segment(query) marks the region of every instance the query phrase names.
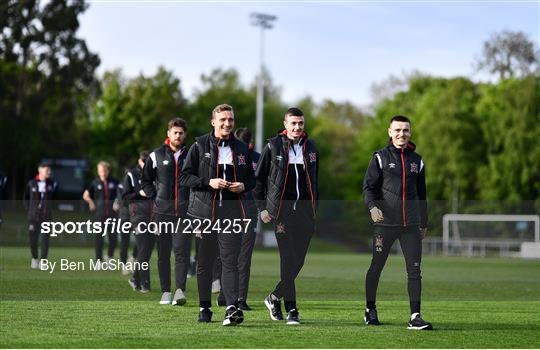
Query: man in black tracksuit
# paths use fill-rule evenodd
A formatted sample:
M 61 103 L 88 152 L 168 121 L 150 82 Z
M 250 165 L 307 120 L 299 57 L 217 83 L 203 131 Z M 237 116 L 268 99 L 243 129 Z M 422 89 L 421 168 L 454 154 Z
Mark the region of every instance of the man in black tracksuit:
M 119 182 L 113 177 L 109 175 L 110 171 L 110 163 L 101 160 L 97 165 L 97 171 L 98 177 L 92 181 L 83 194 L 83 199 L 88 203 L 90 211 L 95 213 L 95 221 L 105 222 L 108 218 L 112 219 L 116 217 L 116 212 L 118 208 L 114 203 L 118 193 Z M 118 232 L 107 232 L 109 242 L 107 259 L 113 258 L 118 238 Z M 96 234 L 95 241 L 95 251 L 96 259 L 101 262 L 103 259 L 103 238 L 101 234 Z
M 189 194 L 189 188 L 180 185 L 180 173 L 187 155 L 187 148 L 184 143 L 187 136 L 187 123 L 182 118 L 175 118 L 168 122 L 167 138 L 162 146 L 153 151 L 145 163 L 142 174 L 142 190 L 141 194 L 154 200 L 153 213 L 155 222 L 162 225 L 159 230 L 157 237 L 158 265 L 162 296 L 159 304 L 185 305 L 186 301 L 185 295 L 187 274 L 189 267 L 189 250 L 191 243 L 191 235 L 184 233 L 178 223 L 185 218 Z M 174 297 L 171 292 L 171 275 L 170 256 L 174 246 L 175 256 L 175 275 L 176 289 Z M 178 226 L 179 232 L 174 231 Z
M 141 196 L 140 192 L 142 189 L 142 173 L 144 165 L 149 155 L 149 151 L 141 151 L 139 157 L 137 166 L 127 171 L 123 184 L 122 200 L 128 205 L 129 216 L 135 235 L 137 249 L 135 256 L 138 262 L 142 263 L 145 262 L 149 264 L 155 241 L 155 235 L 145 231 L 141 231 L 137 230 L 139 223 L 147 223 L 151 221 L 152 211 L 152 202 L 150 198 Z M 145 293 L 150 292 L 150 268 L 146 269 L 135 269 L 132 279 L 129 282 L 133 289 Z
M 244 194 L 247 215 L 252 220 L 248 232 L 244 232 L 242 235 L 242 243 L 238 260 L 239 279 L 238 298 L 238 307 L 243 310 L 252 310 L 247 303 L 247 299 L 249 286 L 251 262 L 253 251 L 256 239 L 257 231 L 258 212 L 254 201 L 253 190 Z M 247 144 L 252 163 L 253 170 L 255 171 L 258 162 L 260 158 L 260 154 L 254 150 L 251 141 L 252 136 L 250 130 L 247 128 L 240 128 L 235 131 L 236 138 Z
M 263 151 L 256 170 L 257 185 L 255 191 L 255 196 L 259 208 L 262 221 L 267 223 L 273 220 L 275 233 L 280 254 L 280 280 L 272 293 L 265 298 L 265 304 L 269 310 L 272 320 L 283 320 L 280 299 L 284 299 L 287 316 L 287 324 L 295 325 L 300 323 L 300 318 L 296 303 L 296 295 L 295 280 L 303 266 L 311 238 L 315 230 L 315 219 L 318 196 L 318 168 L 319 158 L 315 144 L 304 131 L 304 114 L 299 108 L 289 108 L 284 117 L 285 130 L 279 132 L 277 136 L 271 138 Z
M 58 187 L 56 182 L 50 179 L 51 171 L 48 164 L 40 164 L 38 167 L 38 173 L 35 178 L 29 181 L 24 192 L 23 202 L 24 206 L 27 211 L 27 216 L 29 224 L 29 234 L 31 253 L 32 257 L 31 264 L 31 268 L 38 269 L 40 266 L 38 255 L 38 244 L 41 233 L 41 222 L 51 220 L 52 202 L 55 196 Z M 41 250 L 40 259 L 47 259 L 49 247 L 49 234 L 43 234 L 41 238 Z
M 238 308 L 244 311 L 248 311 L 252 309 L 247 303 L 247 298 L 249 286 L 250 272 L 252 256 L 257 234 L 258 211 L 254 202 L 253 191 L 243 194 L 245 209 L 248 217 L 252 220 L 248 232 L 242 233 L 242 242 L 238 260 L 239 281 L 238 288 Z M 235 130 L 235 137 L 248 145 L 248 149 L 252 160 L 252 165 L 254 172 L 261 154 L 254 150 L 251 141 L 252 136 L 250 130 L 246 127 Z M 221 273 L 221 262 L 218 256 L 215 267 L 213 281 L 219 280 Z M 226 303 L 222 290 L 218 297 L 218 305 L 225 305 Z
M 116 203 L 115 205 L 119 208 L 118 217 L 121 222 L 131 222 L 130 216 L 129 205 L 128 201 L 123 199 L 125 190 L 124 186 L 128 172 L 132 169 L 127 169 L 124 176 L 124 180 L 119 184 L 117 197 L 115 201 Z M 120 261 L 124 263 L 128 262 L 128 254 L 130 239 L 130 233 L 125 233 L 121 232 L 120 235 L 121 236 L 120 243 Z M 137 254 L 137 246 L 135 245 L 133 249 L 132 258 L 134 259 Z M 127 275 L 131 272 L 127 268 L 122 270 L 122 275 Z
M 432 325 L 421 318 L 420 311 L 421 289 L 421 278 L 420 269 L 422 249 L 422 238 L 426 235 L 427 221 L 427 213 L 425 169 L 421 156 L 415 152 L 416 146 L 410 141 L 411 133 L 411 124 L 408 118 L 403 116 L 396 116 L 391 119 L 388 131 L 390 138 L 388 145 L 384 148 L 375 152 L 368 167 L 363 183 L 364 200 L 370 211 L 371 217 L 374 223 L 373 254 L 371 264 L 366 276 L 366 308 L 364 320 L 369 325 L 379 325 L 375 302 L 378 282 L 392 245 L 396 239 L 399 239 L 406 263 L 411 316 L 408 325 L 409 329 L 427 330 L 432 329 Z
M 126 178 L 131 170 L 139 168 L 137 165 L 131 169 L 126 169 L 124 179 L 118 186 L 118 195 L 116 196 L 116 200 L 118 207 L 118 218 L 123 222 L 127 222 L 131 221 L 129 209 L 129 202 L 124 200 L 124 194 L 125 190 L 124 185 L 126 182 Z M 135 259 L 137 256 L 137 243 L 133 247 L 133 251 L 131 257 L 128 258 L 129 252 L 129 243 L 131 239 L 131 234 L 127 233 L 121 233 L 120 242 L 120 262 L 126 263 L 130 259 Z M 129 274 L 130 270 L 124 269 L 126 270 L 122 270 L 122 274 L 125 275 Z
M 222 104 L 213 109 L 211 122 L 214 131 L 199 137 L 190 149 L 181 176 L 181 183 L 192 188 L 187 215 L 195 219 L 211 221 L 214 229 L 208 232 L 197 233 L 199 245 L 197 268 L 197 277 L 200 303 L 199 322 L 210 322 L 212 317 L 211 304 L 211 288 L 214 263 L 219 253 L 222 265 L 221 285 L 227 305 L 223 326 L 240 324 L 243 320 L 243 313 L 238 307 L 238 256 L 240 251 L 243 231 L 251 229 L 243 225 L 243 219 L 248 219 L 244 203 L 243 194 L 252 190 L 256 185 L 248 146 L 233 136 L 234 118 L 232 106 Z M 240 232 L 235 232 L 227 223 L 236 222 L 242 225 Z

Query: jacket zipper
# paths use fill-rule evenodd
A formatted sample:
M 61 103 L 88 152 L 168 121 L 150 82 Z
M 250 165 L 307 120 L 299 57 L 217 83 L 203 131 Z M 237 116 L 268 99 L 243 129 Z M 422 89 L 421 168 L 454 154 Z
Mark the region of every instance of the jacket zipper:
M 108 184 L 106 180 L 104 182 L 104 193 L 105 201 L 104 199 L 105 205 L 105 217 L 107 218 L 109 214 L 109 209 L 108 211 L 109 203 L 108 197 L 109 199 L 108 192 Z
M 296 206 L 300 196 L 299 189 L 299 180 L 297 164 L 296 163 L 294 164 L 296 179 L 295 177 L 296 187 L 296 191 L 297 197 L 293 205 L 293 210 L 296 210 Z M 294 145 L 293 146 L 293 151 L 295 154 L 296 157 L 296 151 Z M 285 186 L 287 185 L 285 184 L 284 184 Z M 304 164 L 305 166 L 305 161 Z M 303 152 L 302 153 L 303 155 Z M 289 158 L 290 160 L 290 157 Z M 303 160 L 304 162 L 304 159 Z
M 309 170 L 307 165 L 307 161 L 305 155 L 307 142 L 306 142 L 303 147 L 304 161 L 305 169 L 305 173 L 306 177 L 309 187 L 311 197 L 311 201 L 312 209 L 314 217 L 315 217 L 316 213 L 315 214 L 314 195 L 313 193 L 311 181 L 309 175 Z
M 178 216 L 178 164 L 179 158 L 181 154 L 180 153 L 178 159 L 174 156 L 174 152 L 173 154 L 173 157 L 175 161 L 175 215 Z
M 280 213 L 281 208 L 284 194 L 287 181 L 288 174 L 289 156 L 290 142 L 287 147 L 286 155 L 287 159 L 286 169 L 284 182 L 283 185 L 282 194 L 281 192 L 280 202 L 276 218 L 278 218 Z
M 403 226 L 405 227 L 407 223 L 406 214 L 406 171 L 404 157 L 404 148 L 402 148 L 401 151 L 402 174 L 402 208 Z
M 218 141 L 216 144 L 216 150 L 217 154 L 216 161 L 216 176 L 218 179 L 219 175 L 219 138 Z M 217 195 L 217 191 L 214 191 L 214 193 L 212 201 L 212 221 L 214 220 L 215 206 L 215 200 Z M 213 142 L 212 139 L 211 135 L 210 138 L 210 142 Z
M 223 189 L 220 189 L 219 192 L 219 202 L 218 206 L 221 207 L 222 207 L 223 194 L 222 193 Z M 226 163 L 224 163 L 223 165 L 224 167 L 223 174 L 223 178 L 226 182 Z M 219 158 L 219 143 L 218 145 L 218 160 Z M 218 168 L 219 166 L 219 160 L 218 162 Z

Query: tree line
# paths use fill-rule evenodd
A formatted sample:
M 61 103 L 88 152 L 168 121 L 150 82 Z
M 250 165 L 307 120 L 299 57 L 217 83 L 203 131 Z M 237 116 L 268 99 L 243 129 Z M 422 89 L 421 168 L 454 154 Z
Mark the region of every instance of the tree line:
M 189 143 L 196 136 L 208 132 L 211 109 L 219 103 L 230 103 L 235 109 L 235 126 L 254 129 L 256 109 L 256 83 L 244 84 L 235 68 L 216 68 L 201 76 L 198 89 L 189 100 L 182 90 L 181 78 L 165 67 L 159 67 L 154 75 L 125 76 L 120 69 L 106 72 L 99 77 L 95 72 L 101 61 L 77 35 L 79 17 L 89 6 L 83 1 L 8 1 L 0 5 L 2 32 L 0 39 L 0 169 L 9 175 L 11 197 L 16 198 L 42 157 L 87 157 L 93 164 L 102 159 L 112 162 L 117 176 L 121 176 L 124 168 L 134 164 L 139 150 L 157 148 L 164 140 L 167 120 L 183 116 L 189 123 Z M 407 115 L 412 121 L 413 139 L 426 164 L 428 195 L 430 199 L 491 200 L 540 200 L 540 148 L 537 144 L 540 133 L 540 75 L 538 69 L 538 51 L 522 33 L 501 32 L 486 42 L 478 67 L 499 78 L 493 82 L 477 82 L 468 77 L 444 78 L 420 74 L 411 75 L 399 83 L 390 83 L 384 96 L 378 99 L 369 110 L 363 110 L 349 102 L 326 100 L 317 103 L 307 96 L 291 104 L 304 110 L 308 134 L 316 141 L 321 154 L 320 182 L 321 198 L 335 200 L 361 200 L 363 177 L 373 151 L 386 145 L 388 120 L 395 114 Z M 264 74 L 265 104 L 264 137 L 269 138 L 281 127 L 284 111 L 291 105 L 282 99 L 279 87 L 272 82 L 270 71 Z

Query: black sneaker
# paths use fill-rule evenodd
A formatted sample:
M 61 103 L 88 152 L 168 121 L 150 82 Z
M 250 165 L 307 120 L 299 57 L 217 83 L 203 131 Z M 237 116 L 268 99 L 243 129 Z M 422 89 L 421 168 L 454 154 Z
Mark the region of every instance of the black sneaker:
M 366 309 L 364 317 L 365 324 L 368 325 L 380 325 L 380 323 L 378 319 L 377 310 L 375 309 Z
M 273 321 L 284 320 L 281 308 L 281 302 L 278 300 L 272 300 L 270 296 L 270 295 L 265 298 L 264 302 L 270 313 L 270 316 Z
M 411 317 L 411 319 L 408 324 L 408 329 L 413 330 L 431 330 L 433 329 L 432 324 L 429 323 L 423 320 L 420 313 L 414 313 Z
M 224 326 L 235 326 L 242 323 L 244 319 L 242 310 L 239 309 L 234 306 L 229 306 L 226 311 L 224 320 L 222 324 Z
M 298 310 L 296 308 L 290 310 L 287 315 L 287 320 L 286 324 L 289 325 L 299 325 L 300 323 L 300 318 Z
M 249 306 L 245 300 L 238 300 L 238 308 L 244 311 L 249 311 L 253 309 Z
M 137 283 L 137 281 L 133 278 L 132 278 L 128 280 L 129 285 L 132 287 L 133 291 L 137 291 L 141 289 L 141 288 Z
M 222 291 L 218 294 L 217 301 L 217 305 L 220 306 L 225 306 L 227 305 L 225 297 Z
M 210 323 L 212 318 L 213 312 L 208 308 L 201 308 L 199 314 L 198 322 L 206 323 Z

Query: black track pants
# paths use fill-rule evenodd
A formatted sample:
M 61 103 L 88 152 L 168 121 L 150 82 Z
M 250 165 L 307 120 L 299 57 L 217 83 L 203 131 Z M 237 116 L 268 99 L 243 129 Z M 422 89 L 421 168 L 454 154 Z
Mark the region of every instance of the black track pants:
M 376 294 L 380 276 L 390 251 L 392 245 L 396 239 L 399 239 L 405 260 L 408 279 L 408 290 L 411 313 L 420 312 L 421 288 L 421 272 L 420 267 L 421 263 L 422 247 L 421 236 L 418 227 L 386 227 L 376 226 L 374 230 L 372 260 L 366 276 L 366 300 L 368 305 L 374 305 L 376 300 Z

